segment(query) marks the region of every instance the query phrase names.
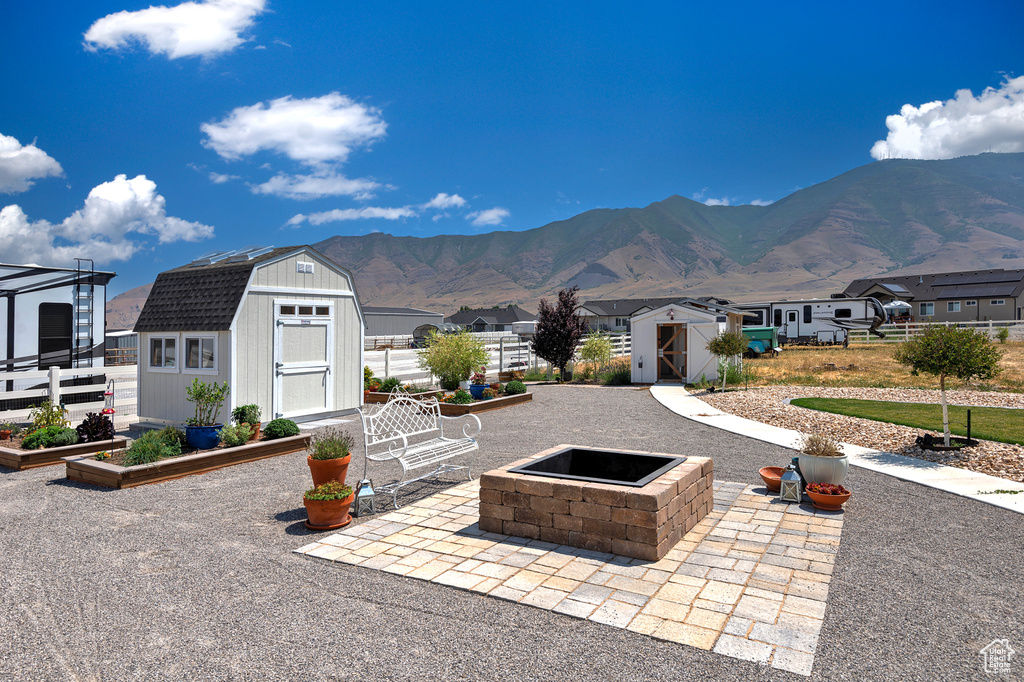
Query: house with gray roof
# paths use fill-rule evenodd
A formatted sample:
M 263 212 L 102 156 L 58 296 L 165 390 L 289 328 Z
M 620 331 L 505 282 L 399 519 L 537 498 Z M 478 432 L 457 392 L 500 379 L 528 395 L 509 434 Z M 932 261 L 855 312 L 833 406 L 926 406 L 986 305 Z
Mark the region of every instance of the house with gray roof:
M 591 300 L 586 301 L 581 304 L 578 314 L 585 319 L 592 330 L 597 331 L 622 331 L 627 332 L 631 330 L 630 318 L 635 315 L 662 307 L 687 298 L 683 296 L 628 299 L 613 299 Z M 686 299 L 707 301 L 723 305 L 728 305 L 729 301 L 725 299 L 718 299 L 714 297 L 704 297 L 700 299 Z
M 1024 269 L 1013 270 L 993 269 L 944 273 L 877 277 L 854 280 L 842 293 L 849 297 L 871 296 L 884 303 L 898 300 L 912 304 L 915 321 L 959 322 L 974 321 L 1011 321 L 1024 319 Z
M 309 246 L 255 248 L 207 254 L 188 264 L 159 274 L 133 330 L 139 335 L 139 371 L 138 408 L 140 419 L 179 424 L 194 414 L 194 405 L 186 400 L 186 389 L 196 377 L 205 382 L 229 382 L 230 395 L 218 418 L 225 423 L 234 407 L 245 404 L 259 404 L 264 420 L 283 417 L 301 420 L 357 409 L 361 404 L 364 324 L 351 273 Z
M 535 322 L 538 317 L 514 305 L 510 305 L 504 308 L 482 308 L 466 310 L 461 310 L 445 318 L 445 322 L 457 325 L 468 331 L 479 332 L 513 332 L 513 323 L 526 322 Z

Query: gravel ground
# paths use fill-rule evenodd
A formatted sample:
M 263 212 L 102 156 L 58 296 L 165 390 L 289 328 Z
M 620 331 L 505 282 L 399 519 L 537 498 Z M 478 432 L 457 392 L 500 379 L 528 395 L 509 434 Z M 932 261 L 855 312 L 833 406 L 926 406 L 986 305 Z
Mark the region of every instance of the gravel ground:
M 785 401 L 803 397 L 846 398 L 907 403 L 939 403 L 938 391 L 911 389 L 848 388 L 777 386 L 722 393 L 697 392 L 695 396 L 720 410 L 753 420 L 803 432 L 827 432 L 844 442 L 949 465 L 1024 483 L 1024 447 L 990 441 L 982 441 L 976 446 L 957 451 L 943 452 L 922 449 L 915 444 L 915 439 L 928 431 L 922 429 L 822 412 L 790 405 Z M 1024 394 L 958 390 L 946 392 L 949 405 L 997 407 L 1024 409 Z
M 540 610 L 367 569 L 317 561 L 290 553 L 316 536 L 304 529 L 301 493 L 310 479 L 303 455 L 295 454 L 131 490 L 112 491 L 66 481 L 59 466 L 20 472 L 0 469 L 0 634 L 0 680 L 243 679 L 497 679 L 506 680 L 807 679 L 741 661 Z M 849 504 L 813 677 L 841 680 L 984 679 L 980 649 L 993 639 L 1006 637 L 1017 651 L 1024 651 L 1024 610 L 1017 595 L 1024 580 L 1020 551 L 1024 516 L 862 470 L 851 473 L 854 497 Z M 661 407 L 644 389 L 536 386 L 534 402 L 482 415 L 481 456 L 487 469 L 562 442 L 713 456 L 718 479 L 756 483 L 758 467 L 786 462 L 791 451 L 690 422 Z M 444 486 L 426 484 L 409 495 L 428 495 Z M 1020 677 L 1024 662 L 1013 660 L 1013 674 Z M 351 478 L 362 469 L 356 456 Z

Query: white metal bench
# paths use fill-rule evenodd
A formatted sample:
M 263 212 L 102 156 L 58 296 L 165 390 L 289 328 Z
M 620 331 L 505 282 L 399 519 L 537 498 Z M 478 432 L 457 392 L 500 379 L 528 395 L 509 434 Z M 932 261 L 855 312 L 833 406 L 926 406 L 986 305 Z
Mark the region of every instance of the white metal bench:
M 475 437 L 481 430 L 481 423 L 477 415 L 469 414 L 458 417 L 446 417 L 441 415 L 437 399 L 419 400 L 397 392 L 374 413 L 366 414 L 360 413 L 364 438 L 365 454 L 368 461 L 382 461 L 397 460 L 403 468 L 402 480 L 380 487 L 380 492 L 391 492 L 396 510 L 398 490 L 408 484 L 445 472 L 465 469 L 471 481 L 472 475 L 469 466 L 445 463 L 453 457 L 479 450 Z M 458 421 L 468 417 L 468 422 L 462 424 L 461 435 L 454 437 L 451 431 L 458 427 L 453 424 L 444 429 L 445 423 Z M 435 465 L 433 471 L 410 479 L 410 472 Z

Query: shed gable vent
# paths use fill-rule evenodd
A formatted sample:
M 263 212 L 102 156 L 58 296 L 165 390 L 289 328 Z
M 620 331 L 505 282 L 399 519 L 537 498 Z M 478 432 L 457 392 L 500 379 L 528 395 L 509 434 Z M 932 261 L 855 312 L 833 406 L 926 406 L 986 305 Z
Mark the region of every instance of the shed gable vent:
M 296 266 L 296 271 L 299 273 L 307 273 L 311 274 L 314 273 L 314 263 L 310 262 L 297 261 Z

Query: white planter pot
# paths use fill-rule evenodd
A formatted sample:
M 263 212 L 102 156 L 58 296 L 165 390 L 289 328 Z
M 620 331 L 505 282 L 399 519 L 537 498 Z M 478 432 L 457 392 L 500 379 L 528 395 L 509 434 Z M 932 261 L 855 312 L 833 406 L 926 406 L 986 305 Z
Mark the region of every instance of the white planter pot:
M 847 454 L 840 457 L 818 457 L 800 453 L 799 458 L 800 472 L 806 483 L 814 482 L 841 485 L 845 482 L 849 467 L 849 462 Z
M 468 391 L 470 390 L 470 381 L 466 380 L 468 381 L 461 381 L 459 384 L 459 388 L 463 390 Z

